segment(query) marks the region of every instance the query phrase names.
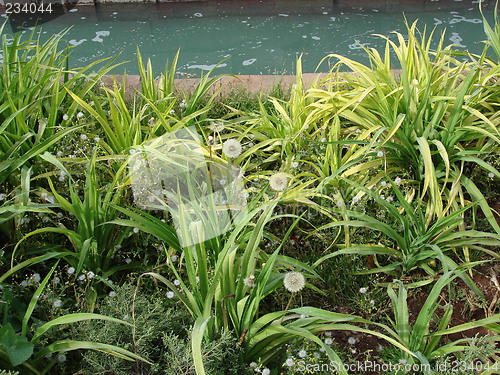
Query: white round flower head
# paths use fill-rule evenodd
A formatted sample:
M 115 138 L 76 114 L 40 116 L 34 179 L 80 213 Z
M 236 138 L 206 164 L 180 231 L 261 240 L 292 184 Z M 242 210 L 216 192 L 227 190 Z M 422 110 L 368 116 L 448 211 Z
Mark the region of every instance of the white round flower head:
M 66 361 L 66 356 L 65 354 L 61 354 L 57 357 L 57 361 L 60 363 L 62 363 Z
M 257 363 L 256 362 L 252 362 L 249 364 L 250 368 L 256 368 L 257 367 Z
M 173 291 L 169 291 L 166 293 L 166 297 L 170 299 L 172 299 L 174 297 L 174 293 Z
M 23 280 L 20 284 L 21 287 L 26 287 L 28 284 L 29 283 L 25 280 Z
M 332 332 L 331 331 L 327 331 L 326 333 L 325 331 L 325 336 L 330 337 L 332 336 Z
M 318 352 L 314 352 L 313 354 L 314 358 L 319 359 L 321 356 L 322 355 Z
M 175 286 L 179 286 L 181 284 L 179 280 L 177 279 L 175 279 L 173 283 Z
M 212 130 L 214 132 L 222 132 L 224 129 L 224 124 L 220 121 L 210 122 L 210 130 Z
M 128 258 L 124 260 L 126 261 L 124 262 L 127 264 L 129 264 L 133 261 L 129 258 Z
M 75 270 L 75 268 L 74 267 L 70 267 L 67 269 L 67 273 L 71 275 L 72 274 L 74 274 Z
M 282 172 L 278 172 L 270 177 L 270 186 L 273 190 L 278 191 L 282 191 L 286 189 L 288 185 L 288 178 L 286 174 Z
M 302 349 L 302 351 L 301 349 L 298 353 L 298 356 L 301 358 L 305 358 L 307 356 L 307 352 L 306 351 Z
M 359 196 L 354 196 L 352 200 L 352 203 L 356 203 L 359 202 L 360 198 Z
M 77 118 L 82 118 L 84 116 L 83 111 L 82 113 L 81 111 L 77 113 Z
M 266 368 L 264 368 L 261 373 L 263 375 L 270 375 L 271 372 L 270 369 Z
M 387 183 L 386 181 L 382 181 L 381 184 L 382 187 L 384 187 L 388 184 Z
M 85 134 L 81 134 L 80 137 L 82 140 L 86 140 L 87 139 L 87 135 Z
M 109 297 L 113 297 L 112 298 L 116 296 L 116 292 L 112 291 L 109 292 Z
M 386 201 L 390 203 L 394 201 L 392 200 L 394 200 L 392 196 L 388 196 L 386 199 Z
M 32 279 L 35 283 L 39 283 L 41 279 L 41 278 L 40 274 L 36 273 L 32 275 Z
M 175 113 L 175 109 L 174 111 L 173 109 L 169 111 L 170 116 L 171 115 L 174 115 Z
M 328 337 L 324 340 L 324 343 L 327 345 L 331 345 L 333 342 L 332 338 Z
M 101 141 L 100 140 L 100 138 L 101 137 L 98 136 L 94 137 L 94 141 L 97 142 Z
M 288 367 L 292 367 L 294 365 L 295 361 L 294 362 L 293 358 L 288 358 L 285 362 L 285 363 Z
M 69 119 L 69 116 L 66 114 L 63 115 L 63 120 L 65 120 L 65 121 Z
M 378 151 L 377 156 L 378 157 L 383 157 L 384 156 L 384 152 L 382 151 Z
M 370 300 L 370 305 L 373 306 L 375 305 L 375 301 L 374 300 Z
M 233 159 L 238 157 L 241 153 L 242 151 L 242 147 L 240 143 L 240 142 L 235 139 L 229 139 L 223 143 L 223 151 L 226 156 Z
M 244 279 L 243 281 L 245 286 L 251 288 L 255 286 L 255 277 L 254 275 L 250 275 L 249 277 Z
M 489 172 L 488 175 L 489 178 L 494 178 L 494 173 L 493 172 Z
M 326 138 L 322 138 L 321 141 L 323 143 L 327 141 L 327 139 Z
M 62 306 L 62 301 L 60 299 L 56 299 L 55 301 L 54 299 L 53 306 L 54 308 L 58 308 Z
M 171 257 L 171 261 L 175 263 L 176 261 L 177 263 L 178 257 L 177 255 L 176 255 L 172 255 Z
M 292 162 L 291 166 L 294 168 L 298 167 L 299 163 L 295 161 L 293 162 Z
M 82 281 L 86 279 L 86 278 L 85 274 L 81 274 L 80 276 L 79 274 L 78 280 Z
M 365 294 L 367 292 L 367 288 L 365 287 L 363 287 L 359 289 L 359 293 L 361 294 Z
M 401 184 L 402 180 L 400 177 L 396 177 L 395 181 L 394 181 L 397 185 Z
M 286 289 L 291 292 L 294 293 L 298 292 L 304 288 L 305 284 L 305 279 L 302 273 L 294 271 L 295 272 L 290 272 L 285 275 L 283 282 Z
M 1 193 L 0 196 L 0 201 L 2 201 L 6 199 L 6 194 L 5 193 Z
M 349 337 L 348 339 L 348 343 L 351 345 L 353 345 L 358 341 L 353 337 Z
M 135 227 L 134 226 L 133 231 L 134 233 L 138 233 L 139 232 L 139 228 Z
M 180 108 L 184 108 L 183 109 L 187 107 L 187 105 L 185 101 L 186 100 L 182 100 L 180 104 L 179 105 Z
M 87 278 L 90 279 L 91 279 L 95 276 L 94 272 L 90 271 L 87 273 Z

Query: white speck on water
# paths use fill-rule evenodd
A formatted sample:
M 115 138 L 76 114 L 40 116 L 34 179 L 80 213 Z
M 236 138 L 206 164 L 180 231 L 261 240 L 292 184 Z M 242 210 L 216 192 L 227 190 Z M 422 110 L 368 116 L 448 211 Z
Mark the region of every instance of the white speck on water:
M 76 8 L 72 8 L 74 9 L 70 9 L 69 12 L 76 12 L 79 10 Z
M 225 67 L 228 65 L 224 63 L 222 64 L 216 65 L 218 64 L 206 65 L 201 64 L 191 65 L 186 68 L 189 69 L 200 69 L 208 71 L 216 67 L 216 66 L 220 68 L 221 67 Z
M 253 58 L 243 61 L 242 65 L 247 66 L 252 64 L 258 59 L 254 58 Z
M 116 12 L 111 13 L 114 15 L 115 15 L 119 14 Z
M 281 13 L 277 15 L 283 17 L 287 17 L 290 15 L 282 13 Z
M 240 22 L 244 23 L 247 23 L 249 21 L 244 20 Z
M 330 17 L 331 22 L 332 21 L 336 21 L 336 17 Z
M 349 45 L 348 44 L 349 49 L 353 50 L 360 49 L 362 49 L 364 45 L 365 46 L 369 45 L 371 43 L 362 43 L 356 42 Z
M 448 39 L 458 46 L 462 47 L 466 47 L 460 43 L 463 41 L 463 37 L 462 39 L 457 32 L 453 32 L 451 37 Z
M 96 37 L 93 38 L 92 41 L 97 42 L 103 42 L 103 39 L 101 37 L 109 36 L 110 35 L 110 31 L 97 31 L 96 33 Z
M 194 13 L 193 16 L 198 18 L 203 17 L 203 14 L 198 12 L 196 13 Z
M 326 12 L 322 12 L 323 15 L 327 15 L 329 13 L 325 11 Z
M 302 38 L 305 38 L 303 39 L 307 38 L 307 35 L 303 35 Z
M 433 24 L 435 25 L 439 25 L 443 23 L 444 22 L 436 18 L 434 18 L 435 23 Z
M 320 40 L 321 38 L 317 36 L 312 36 L 311 38 L 314 40 Z
M 80 18 L 83 20 L 85 20 L 87 18 L 84 16 Z
M 77 41 L 76 39 L 73 39 L 68 42 L 68 43 L 74 46 L 77 46 L 81 44 L 86 41 L 88 40 L 86 39 L 82 39 Z

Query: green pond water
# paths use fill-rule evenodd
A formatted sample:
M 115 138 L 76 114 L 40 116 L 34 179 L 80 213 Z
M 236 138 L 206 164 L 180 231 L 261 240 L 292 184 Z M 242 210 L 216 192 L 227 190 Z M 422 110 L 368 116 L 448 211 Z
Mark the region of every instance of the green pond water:
M 446 28 L 445 44 L 455 44 L 458 50 L 481 53 L 485 37 L 478 1 L 410 1 L 405 5 L 390 5 L 391 1 L 365 1 L 369 6 L 352 6 L 334 1 L 296 2 L 292 1 L 237 1 L 221 2 L 211 1 L 182 3 L 124 4 L 89 6 L 77 5 L 62 15 L 40 26 L 42 40 L 68 27 L 73 27 L 64 37 L 66 45 L 73 46 L 70 61 L 73 67 L 86 65 L 96 60 L 121 54 L 117 61 L 132 61 L 113 71 L 120 74 L 124 69 L 131 74 L 137 74 L 136 51 L 138 46 L 144 58 L 150 58 L 156 72 L 163 70 L 166 60 L 171 61 L 177 50 L 181 50 L 177 71 L 188 76 L 209 70 L 219 64 L 214 73 L 247 74 L 290 74 L 294 72 L 296 56 L 303 55 L 303 72 L 328 71 L 328 65 L 326 61 L 318 67 L 318 63 L 328 54 L 341 54 L 361 62 L 367 62 L 362 46 L 382 49 L 385 41 L 373 34 L 383 34 L 395 39 L 394 31 L 405 33 L 405 16 L 409 23 L 418 19 L 420 31 L 426 25 L 428 30 L 435 28 L 435 41 Z M 492 19 L 493 3 L 484 2 L 483 10 L 487 18 Z M 3 33 L 10 34 L 16 29 L 12 23 L 8 23 Z M 21 32 L 29 35 L 31 27 L 26 27 Z

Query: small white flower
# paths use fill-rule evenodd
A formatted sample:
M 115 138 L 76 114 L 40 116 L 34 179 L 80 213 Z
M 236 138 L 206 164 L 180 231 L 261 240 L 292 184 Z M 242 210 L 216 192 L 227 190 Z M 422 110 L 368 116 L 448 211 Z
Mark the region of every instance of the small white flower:
M 138 233 L 139 232 L 139 228 L 135 227 L 134 226 L 133 231 L 134 233 Z
M 87 135 L 85 134 L 81 134 L 80 137 L 82 140 L 86 140 L 87 139 Z
M 252 362 L 249 364 L 250 368 L 257 368 L 257 363 L 256 362 Z
M 325 331 L 325 336 L 330 337 L 332 336 L 332 332 L 331 331 L 327 331 L 326 333 Z
M 493 172 L 489 172 L 488 175 L 489 178 L 494 178 L 494 173 Z
M 178 257 L 177 255 L 172 255 L 170 259 L 171 259 L 171 261 L 175 263 L 176 261 L 177 263 Z
M 365 287 L 363 287 L 359 289 L 359 293 L 361 294 L 365 294 L 366 293 L 368 289 Z
M 300 317 L 302 319 L 308 318 L 309 316 L 305 314 L 301 314 Z
M 2 201 L 6 199 L 6 194 L 5 193 L 1 193 L 0 196 L 0 201 Z
M 322 355 L 318 352 L 314 352 L 313 354 L 314 358 L 319 359 L 321 356 Z
M 264 368 L 261 373 L 263 375 L 270 375 L 271 372 L 270 369 L 266 368 Z
M 394 201 L 392 200 L 394 200 L 392 196 L 388 196 L 386 199 L 386 201 L 390 203 Z
M 332 338 L 328 337 L 324 340 L 324 343 L 327 345 L 331 345 L 333 342 Z
M 406 364 L 407 363 L 406 359 L 400 359 L 399 362 L 401 364 Z
M 130 264 L 132 260 L 130 258 L 126 258 L 128 259 L 125 259 L 125 263 L 128 264 Z
M 353 345 L 358 341 L 353 337 L 349 337 L 348 339 L 348 343 L 351 345 Z
M 305 284 L 305 279 L 302 273 L 294 271 L 295 272 L 288 272 L 285 276 L 283 280 L 284 285 L 287 290 L 293 293 L 294 293 L 298 292 L 304 288 Z
M 187 105 L 185 101 L 186 100 L 182 100 L 180 104 L 179 103 L 179 107 L 183 109 L 187 107 Z
M 377 154 L 377 157 L 383 157 L 384 156 L 384 152 L 383 151 L 379 151 Z
M 67 269 L 67 273 L 71 275 L 74 274 L 75 270 L 75 269 L 74 267 L 70 267 Z
M 179 286 L 181 284 L 179 280 L 177 279 L 175 279 L 173 283 L 175 286 Z
M 36 273 L 34 274 L 33 274 L 31 278 L 35 283 L 39 283 L 41 279 L 41 278 L 40 274 Z
M 170 299 L 172 299 L 174 296 L 175 295 L 173 291 L 169 291 L 166 293 L 166 297 Z
M 225 185 L 227 183 L 226 179 L 220 179 L 219 182 L 221 185 Z
M 60 278 L 56 276 L 57 277 L 54 277 L 52 281 L 54 285 L 58 285 L 60 282 Z
M 196 279 L 196 283 L 199 283 L 200 279 L 199 276 L 196 276 L 195 281 Z
M 57 361 L 60 363 L 62 363 L 66 361 L 66 356 L 67 355 L 61 354 L 57 357 Z
M 210 129 L 214 132 L 222 132 L 224 129 L 224 124 L 220 121 L 210 122 Z
M 83 111 L 82 113 L 81 111 L 77 113 L 77 118 L 82 118 L 84 116 Z
M 86 279 L 86 278 L 85 274 L 81 274 L 78 278 L 78 280 L 82 281 Z
M 375 301 L 374 300 L 370 300 L 370 302 L 369 302 L 371 306 L 374 306 L 375 305 Z
M 112 298 L 116 296 L 116 292 L 112 291 L 109 292 L 109 297 L 113 297 Z
M 294 362 L 293 358 L 288 358 L 285 362 L 285 363 L 288 367 L 292 367 L 294 365 L 295 361 Z
M 97 142 L 99 142 L 101 140 L 99 136 L 95 136 L 97 137 L 94 137 L 94 141 Z
M 297 168 L 299 164 L 299 163 L 295 161 L 294 162 L 293 161 L 291 165 L 293 168 Z
M 278 191 L 282 191 L 286 189 L 288 185 L 288 178 L 286 174 L 282 172 L 278 172 L 270 177 L 270 186 L 273 190 Z
M 401 184 L 402 180 L 400 177 L 396 177 L 395 182 L 397 185 Z
M 59 299 L 55 299 L 57 300 L 54 300 L 53 304 L 52 304 L 54 308 L 60 308 L 62 305 L 62 301 Z
M 250 287 L 250 288 L 255 286 L 255 277 L 254 275 L 250 275 L 249 277 L 244 279 L 243 281 L 245 286 Z
M 223 151 L 226 156 L 233 159 L 238 157 L 241 153 L 242 151 L 242 147 L 240 143 L 240 142 L 235 139 L 229 139 L 223 143 Z
M 307 352 L 305 350 L 301 350 L 298 352 L 298 356 L 301 358 L 305 358 L 307 356 Z
M 65 120 L 65 121 L 69 119 L 69 116 L 66 114 L 63 115 L 63 120 Z
M 211 136 L 208 136 L 208 141 L 212 141 L 213 140 L 213 136 L 209 135 Z
M 352 200 L 352 203 L 356 203 L 359 202 L 360 198 L 359 196 L 354 196 Z
M 29 283 L 25 280 L 23 280 L 20 284 L 21 287 L 26 287 L 28 284 Z
M 91 279 L 95 276 L 94 272 L 90 271 L 87 273 L 87 278 L 90 279 Z
M 327 139 L 326 138 L 322 138 L 321 141 L 323 143 L 325 143 Z
M 382 187 L 384 187 L 388 184 L 387 183 L 386 181 L 382 181 L 381 184 Z

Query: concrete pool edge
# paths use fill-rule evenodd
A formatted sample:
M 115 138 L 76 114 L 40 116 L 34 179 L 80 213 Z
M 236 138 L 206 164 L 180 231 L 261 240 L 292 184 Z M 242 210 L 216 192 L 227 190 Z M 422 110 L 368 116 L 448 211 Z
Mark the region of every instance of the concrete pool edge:
M 210 89 L 210 93 L 217 93 L 221 96 L 226 96 L 236 92 L 247 92 L 251 94 L 265 93 L 269 93 L 277 86 L 286 89 L 292 87 L 296 82 L 296 75 L 223 75 Z M 200 81 L 200 78 L 181 78 L 173 80 L 177 91 L 193 92 Z M 125 90 L 128 98 L 132 97 L 134 92 L 141 91 L 141 79 L 139 75 L 126 75 Z M 306 89 L 310 87 L 313 83 L 318 82 L 325 78 L 332 73 L 302 73 L 302 80 Z M 105 86 L 109 88 L 113 88 L 113 81 L 120 85 L 123 81 L 124 75 L 106 75 L 101 79 Z M 392 69 L 390 73 L 397 77 L 401 74 L 401 69 Z M 356 73 L 350 72 L 340 72 L 339 75 L 351 75 Z M 154 81 L 158 84 L 158 80 Z

